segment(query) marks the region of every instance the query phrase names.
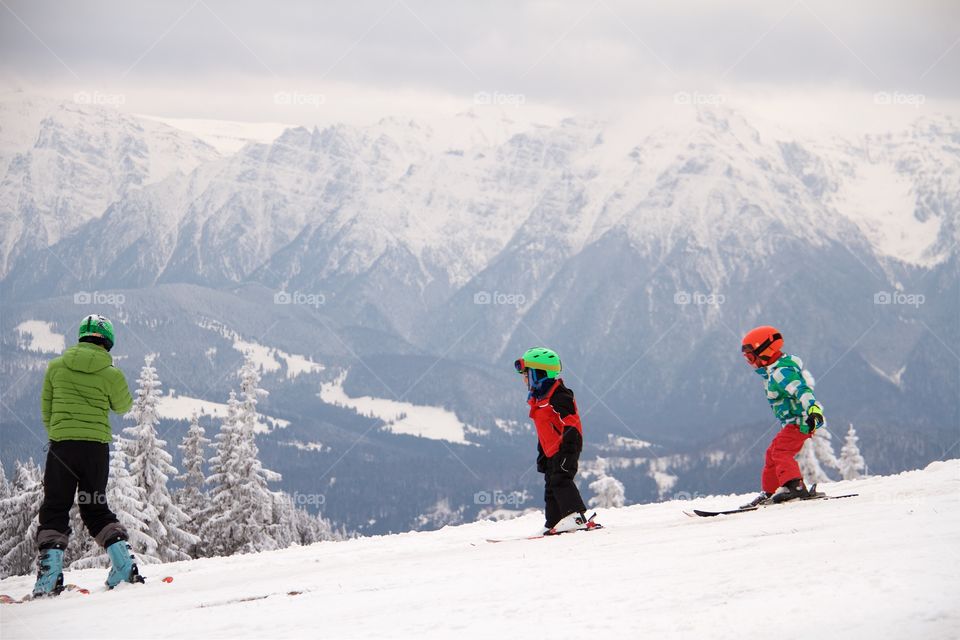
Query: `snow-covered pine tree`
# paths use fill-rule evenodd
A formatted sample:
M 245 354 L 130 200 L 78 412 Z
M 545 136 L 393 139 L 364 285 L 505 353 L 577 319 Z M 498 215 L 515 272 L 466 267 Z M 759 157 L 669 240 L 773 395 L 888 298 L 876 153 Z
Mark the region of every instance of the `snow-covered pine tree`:
M 595 508 L 616 508 L 623 507 L 625 502 L 625 494 L 624 485 L 618 480 L 607 473 L 608 465 L 605 459 L 597 457 L 596 464 L 596 479 L 590 483 L 589 488 L 595 495 L 588 500 L 588 506 Z
M 294 504 L 291 496 L 284 491 L 272 492 L 272 502 L 273 506 L 272 519 L 274 525 L 272 534 L 279 549 L 295 544 L 300 544 L 301 540 L 298 531 L 298 510 Z
M 0 578 L 12 575 L 22 575 L 30 573 L 35 570 L 37 557 L 36 538 L 39 511 L 43 498 L 43 477 L 40 469 L 31 458 L 26 463 L 16 462 L 10 494 L 0 502 Z
M 240 400 L 233 391 L 229 398 L 227 415 L 216 438 L 216 455 L 211 460 L 211 475 L 207 482 L 213 486 L 210 493 L 210 510 L 201 532 L 206 551 L 211 555 L 227 555 L 277 549 L 292 539 L 292 533 L 283 530 L 291 525 L 285 509 L 278 506 L 274 493 L 267 486 L 268 482 L 280 480 L 281 475 L 263 468 L 255 440 L 255 429 L 258 422 L 257 402 L 268 393 L 259 387 L 260 375 L 256 364 L 248 357 L 240 369 L 241 387 Z
M 839 462 L 833 450 L 831 434 L 825 427 L 818 428 L 813 437 L 806 442 L 797 457 L 804 480 L 808 487 L 816 483 L 832 481 L 823 469 L 824 465 L 833 469 L 839 469 Z
M 161 561 L 156 554 L 158 543 L 152 536 L 149 523 L 157 520 L 159 516 L 156 509 L 145 498 L 145 492 L 134 480 L 128 469 L 126 452 L 130 450 L 131 444 L 124 437 L 114 436 L 114 447 L 110 461 L 110 478 L 108 484 L 107 497 L 110 508 L 117 516 L 119 523 L 126 528 L 129 542 L 139 561 L 146 563 Z
M 1 501 L 11 496 L 11 491 L 10 484 L 5 474 L 5 470 L 3 466 L 2 462 L 0 462 L 0 501 Z
M 282 548 L 292 544 L 307 545 L 323 541 L 345 539 L 344 531 L 336 530 L 330 522 L 319 515 L 315 516 L 311 514 L 304 508 L 296 505 L 291 495 L 282 491 L 273 492 L 274 500 L 274 521 L 277 525 L 277 544 Z M 449 503 L 447 507 L 449 512 Z
M 210 475 L 206 481 L 210 486 L 207 515 L 201 525 L 200 536 L 204 542 L 202 552 L 208 556 L 224 556 L 234 554 L 241 544 L 239 528 L 232 519 L 234 510 L 235 500 L 239 496 L 238 455 L 238 426 L 239 402 L 234 391 L 231 390 L 227 404 L 227 412 L 214 439 L 215 454 L 210 460 Z
M 857 443 L 859 439 L 857 435 L 854 426 L 850 424 L 841 453 L 839 460 L 840 473 L 844 480 L 853 480 L 863 477 L 866 466 L 865 460 L 862 456 Z
M 259 399 L 267 396 L 268 392 L 259 386 L 261 377 L 259 368 L 248 355 L 238 374 L 241 380 L 240 409 L 238 417 L 241 471 L 241 477 L 246 479 L 245 495 L 251 507 L 247 522 L 253 534 L 260 526 L 264 528 L 265 540 L 259 541 L 254 534 L 248 537 L 249 541 L 242 552 L 248 552 L 288 546 L 292 540 L 291 521 L 287 519 L 280 519 L 273 508 L 273 493 L 267 488 L 267 483 L 282 480 L 282 475 L 263 467 L 259 457 L 259 451 L 255 441 L 256 427 L 259 421 L 257 406 Z
M 342 530 L 335 529 L 330 521 L 318 515 L 314 516 L 301 507 L 295 510 L 295 519 L 297 534 L 300 544 L 305 545 L 328 540 L 339 540 L 347 538 L 345 534 Z
M 196 412 L 193 412 L 187 433 L 179 447 L 183 453 L 182 465 L 185 472 L 176 478 L 183 483 L 181 489 L 174 496 L 177 504 L 188 518 L 184 523 L 184 529 L 194 535 L 199 536 L 202 522 L 209 507 L 209 498 L 205 488 L 205 476 L 204 471 L 206 447 L 210 444 L 210 440 L 206 438 L 204 429 Z M 199 557 L 203 551 L 195 544 L 190 551 L 191 557 Z
M 143 490 L 144 513 L 148 505 L 158 516 L 146 520 L 149 536 L 157 543 L 155 548 L 146 548 L 140 551 L 166 562 L 190 559 L 189 549 L 200 541 L 197 536 L 185 530 L 184 525 L 189 517 L 175 504 L 168 487 L 169 478 L 178 473 L 172 462 L 172 456 L 165 450 L 166 442 L 158 437 L 156 427 L 159 421 L 158 407 L 161 395 L 160 382 L 153 364 L 154 355 L 147 355 L 139 379 L 133 407 L 125 417 L 135 421 L 136 425 L 123 429 L 130 438 L 127 442 L 126 453 L 133 482 Z

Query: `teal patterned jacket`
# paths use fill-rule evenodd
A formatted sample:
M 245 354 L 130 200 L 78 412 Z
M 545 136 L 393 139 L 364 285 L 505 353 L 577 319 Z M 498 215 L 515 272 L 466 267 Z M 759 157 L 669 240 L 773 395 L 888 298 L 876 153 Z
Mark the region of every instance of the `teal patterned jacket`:
M 765 381 L 767 399 L 782 426 L 793 424 L 802 425 L 811 406 L 817 404 L 813 391 L 813 381 L 804 373 L 802 361 L 798 357 L 785 354 L 772 365 L 756 369 L 757 373 L 763 377 Z

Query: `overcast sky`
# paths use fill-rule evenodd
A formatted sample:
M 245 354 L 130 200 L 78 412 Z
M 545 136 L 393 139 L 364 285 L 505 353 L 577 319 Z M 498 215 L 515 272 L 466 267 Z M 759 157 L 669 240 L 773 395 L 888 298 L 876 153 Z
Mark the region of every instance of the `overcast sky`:
M 310 123 L 384 115 L 459 110 L 485 100 L 534 112 L 602 113 L 629 110 L 632 104 L 684 93 L 693 101 L 763 99 L 773 105 L 830 95 L 844 96 L 836 106 L 817 98 L 820 108 L 883 109 L 872 97 L 883 91 L 905 109 L 952 112 L 960 97 L 960 2 L 953 0 L 793 0 L 764 0 L 639 2 L 622 0 L 429 2 L 425 0 L 244 2 L 209 0 L 169 0 L 149 2 L 91 0 L 63 2 L 0 0 L 0 86 L 70 96 L 82 90 L 107 100 L 120 95 L 126 110 L 167 116 Z

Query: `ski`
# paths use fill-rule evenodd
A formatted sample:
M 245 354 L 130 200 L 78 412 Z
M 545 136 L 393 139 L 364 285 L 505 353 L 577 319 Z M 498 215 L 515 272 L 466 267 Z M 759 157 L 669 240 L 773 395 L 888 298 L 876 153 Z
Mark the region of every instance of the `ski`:
M 543 534 L 528 536 L 521 536 L 505 538 L 490 538 L 486 539 L 486 542 L 491 543 L 495 543 L 524 540 L 533 540 L 545 538 L 550 538 L 571 533 L 584 532 L 599 530 L 604 528 L 603 525 L 596 524 L 596 526 L 586 529 L 577 529 L 550 534 Z
M 26 595 L 21 598 L 15 598 L 6 594 L 0 594 L 0 604 L 20 604 L 36 600 L 40 600 L 49 596 L 35 597 L 32 593 Z M 90 595 L 90 590 L 75 584 L 66 584 L 61 592 L 74 592 L 83 595 Z
M 0 594 L 0 604 L 21 604 L 35 600 L 47 599 L 54 596 L 46 596 L 36 597 L 31 593 L 19 598 L 15 598 L 7 594 Z M 59 595 L 66 592 L 72 592 L 81 595 L 91 595 L 91 590 L 72 583 L 64 585 L 62 590 Z M 160 579 L 160 582 L 170 584 L 175 579 L 171 576 L 166 576 Z
M 777 505 L 777 503 L 768 502 L 757 506 L 720 511 L 708 511 L 695 509 L 690 512 L 684 511 L 687 516 L 711 517 L 723 515 L 729 515 L 754 511 L 764 508 Z M 799 498 L 778 504 L 789 504 L 795 502 L 840 499 L 858 496 L 858 493 L 849 494 L 834 496 L 821 494 L 805 498 Z

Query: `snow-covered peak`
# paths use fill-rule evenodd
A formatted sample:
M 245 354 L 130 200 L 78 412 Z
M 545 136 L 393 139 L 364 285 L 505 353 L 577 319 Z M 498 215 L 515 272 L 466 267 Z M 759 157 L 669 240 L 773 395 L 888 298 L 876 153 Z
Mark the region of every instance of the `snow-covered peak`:
M 138 119 L 112 107 L 76 102 L 60 102 L 14 94 L 0 101 L 0 119 L 5 125 L 0 131 L 0 212 L 0 275 L 10 269 L 10 257 L 31 248 L 50 246 L 88 221 L 101 217 L 111 203 L 145 186 L 175 175 L 185 175 L 202 164 L 214 161 L 220 156 L 213 148 L 196 138 L 161 123 Z

